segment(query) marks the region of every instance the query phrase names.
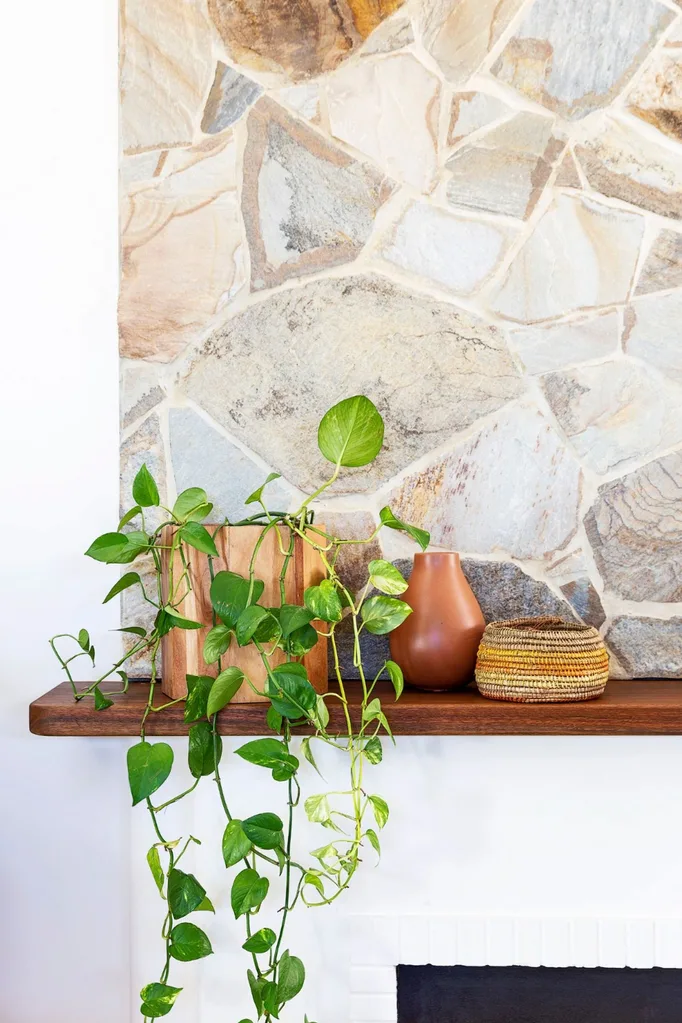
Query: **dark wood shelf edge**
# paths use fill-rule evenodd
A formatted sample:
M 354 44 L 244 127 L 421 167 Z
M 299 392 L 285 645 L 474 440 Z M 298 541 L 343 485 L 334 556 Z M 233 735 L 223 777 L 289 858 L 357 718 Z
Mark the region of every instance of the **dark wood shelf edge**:
M 580 703 L 548 704 L 519 704 L 486 700 L 472 687 L 462 691 L 447 693 L 431 693 L 408 689 L 396 703 L 389 683 L 380 683 L 375 693 L 381 698 L 392 730 L 399 735 L 682 735 L 682 680 L 610 681 L 602 698 Z M 104 711 L 95 711 L 92 700 L 75 703 L 70 686 L 64 682 L 30 704 L 29 720 L 31 733 L 45 736 L 133 736 L 139 734 L 140 721 L 149 690 L 149 683 L 135 682 L 125 697 L 117 696 L 113 706 Z M 222 735 L 267 735 L 264 703 L 232 705 L 220 713 L 219 729 Z M 183 704 L 178 704 L 148 718 L 146 731 L 148 735 L 167 736 L 186 734 L 188 727 L 183 720 Z M 331 730 L 343 727 L 341 706 L 339 700 L 329 700 Z M 348 682 L 352 721 L 358 723 L 358 682 Z M 159 691 L 155 703 L 161 703 L 165 699 Z

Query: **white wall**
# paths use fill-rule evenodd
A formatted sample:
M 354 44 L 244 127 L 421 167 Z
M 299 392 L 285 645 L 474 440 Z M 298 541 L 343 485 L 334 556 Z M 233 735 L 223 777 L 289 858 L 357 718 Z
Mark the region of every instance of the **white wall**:
M 60 680 L 46 642 L 51 633 L 87 624 L 103 652 L 113 644 L 104 631 L 116 625 L 117 609 L 99 603 L 108 576 L 81 555 L 93 531 L 108 528 L 117 510 L 116 201 L 116 116 L 117 17 L 114 1 L 70 0 L 69 4 L 37 3 L 4 5 L 0 60 L 0 264 L 3 357 L 0 408 L 0 520 L 1 554 L 0 669 L 0 1017 L 4 1023 L 122 1023 L 127 1019 L 129 962 L 127 886 L 129 817 L 120 742 L 31 738 L 26 727 L 28 702 Z
M 81 557 L 90 537 L 114 521 L 117 501 L 117 371 L 115 329 L 116 251 L 116 19 L 114 4 L 72 0 L 67 7 L 42 0 L 5 10 L 0 61 L 3 147 L 0 246 L 3 332 L 1 558 L 2 686 L 0 690 L 0 1017 L 3 1023 L 120 1023 L 135 1019 L 136 991 L 158 964 L 159 905 L 143 861 L 149 838 L 143 812 L 130 815 L 123 766 L 125 741 L 43 739 L 27 734 L 27 703 L 59 679 L 45 642 L 51 632 L 87 624 L 101 650 L 114 648 L 106 630 L 116 625 L 116 608 L 99 606 L 108 571 Z M 342 913 L 389 912 L 553 915 L 680 916 L 682 898 L 680 873 L 682 741 L 677 739 L 403 738 L 375 774 L 377 790 L 387 796 L 395 811 L 378 871 L 368 862 Z M 215 843 L 201 848 L 202 875 L 223 910 L 211 928 L 219 954 L 202 966 L 203 982 L 192 986 L 176 1023 L 218 1023 L 247 1011 L 241 957 L 234 953 L 234 931 L 226 904 L 227 883 Z M 310 982 L 305 1010 L 320 1023 L 348 1023 L 347 948 L 344 921 L 331 912 L 303 911 L 294 926 L 293 949 L 320 972 Z M 242 763 L 231 772 L 231 785 L 244 804 L 257 792 L 276 810 L 266 778 Z M 210 785 L 192 827 L 204 838 L 217 838 L 222 825 L 210 813 Z M 333 786 L 337 768 L 328 764 L 328 780 Z M 309 793 L 321 784 L 309 775 Z M 129 920 L 130 893 L 137 903 Z

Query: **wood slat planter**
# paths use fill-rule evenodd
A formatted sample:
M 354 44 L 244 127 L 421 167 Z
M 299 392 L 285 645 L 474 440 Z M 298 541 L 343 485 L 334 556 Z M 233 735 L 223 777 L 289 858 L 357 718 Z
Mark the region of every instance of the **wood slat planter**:
M 382 682 L 377 689 L 393 731 L 405 735 L 682 735 L 682 680 L 610 681 L 603 697 L 592 701 L 569 704 L 517 704 L 485 700 L 474 688 L 452 693 L 427 693 L 409 689 L 396 704 L 390 684 Z M 132 736 L 138 734 L 141 715 L 149 690 L 148 683 L 132 683 L 128 696 L 115 698 L 115 705 L 103 712 L 95 712 L 91 699 L 75 705 L 69 684 L 63 683 L 39 698 L 30 706 L 30 729 L 34 734 L 54 736 Z M 264 704 L 231 704 L 219 715 L 220 732 L 225 735 L 258 735 L 266 733 Z M 149 735 L 182 735 L 189 727 L 183 723 L 183 705 L 179 704 L 147 719 Z M 351 717 L 358 724 L 358 682 L 348 682 L 351 705 Z M 341 727 L 341 708 L 338 700 L 329 700 L 331 727 Z M 157 704 L 165 700 L 159 686 Z
M 163 690 L 170 699 L 183 698 L 187 693 L 186 674 L 217 676 L 217 664 L 207 665 L 202 656 L 204 641 L 212 623 L 211 582 L 207 555 L 184 543 L 183 550 L 193 588 L 176 608 L 188 619 L 205 623 L 205 627 L 199 630 L 174 629 L 162 639 Z M 214 560 L 214 573 L 226 570 L 248 577 L 252 552 L 263 531 L 260 526 L 224 527 L 217 532 L 215 540 L 220 557 Z M 305 588 L 320 583 L 326 574 L 318 553 L 296 535 L 293 554 L 285 578 L 285 595 L 288 603 L 302 605 Z M 272 529 L 266 535 L 255 560 L 255 576 L 264 582 L 265 586 L 260 602 L 264 607 L 280 605 L 279 576 L 285 559 L 280 551 L 278 534 Z M 252 644 L 239 648 L 234 639 L 222 660 L 222 667 L 235 666 L 240 668 L 260 690 L 264 687 L 266 675 L 265 669 L 257 650 Z M 316 691 L 322 693 L 327 691 L 327 642 L 320 641 L 303 659 L 310 680 Z M 235 703 L 256 703 L 265 701 L 244 683 L 234 699 Z M 176 579 L 181 578 L 183 570 L 180 553 L 176 550 L 173 561 L 173 572 Z M 169 554 L 164 550 L 162 558 L 166 591 L 168 586 Z M 272 667 L 286 660 L 283 652 L 278 651 L 269 658 Z M 289 530 L 282 526 L 279 531 L 284 548 L 288 550 Z M 172 531 L 167 527 L 163 541 L 170 546 Z M 208 528 L 212 535 L 217 527 L 209 524 Z

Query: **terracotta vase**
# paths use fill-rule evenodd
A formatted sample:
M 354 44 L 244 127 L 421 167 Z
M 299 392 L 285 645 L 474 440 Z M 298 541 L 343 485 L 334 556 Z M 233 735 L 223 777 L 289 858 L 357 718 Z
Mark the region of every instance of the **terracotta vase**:
M 452 552 L 416 553 L 408 589 L 399 597 L 413 607 L 413 613 L 390 636 L 391 656 L 402 668 L 406 682 L 419 688 L 432 691 L 462 688 L 473 680 L 477 651 L 485 626 L 485 621 L 479 605 L 461 568 L 459 554 Z

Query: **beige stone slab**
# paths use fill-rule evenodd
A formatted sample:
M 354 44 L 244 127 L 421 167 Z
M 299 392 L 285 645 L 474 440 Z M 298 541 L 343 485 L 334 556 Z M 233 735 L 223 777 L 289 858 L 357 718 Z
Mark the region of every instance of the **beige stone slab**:
M 521 7 L 523 0 L 421 0 L 417 8 L 422 39 L 426 48 L 437 62 L 446 78 L 454 85 L 463 85 L 481 66 L 490 51 Z
M 569 148 L 562 157 L 556 177 L 555 184 L 560 187 L 577 188 L 581 188 L 582 184 L 574 156 Z
M 379 251 L 382 258 L 402 268 L 434 282 L 460 295 L 469 295 L 480 289 L 500 264 L 516 235 L 513 228 L 456 215 L 426 202 L 414 202 L 409 206 Z
M 629 124 L 608 118 L 603 123 L 595 122 L 588 127 L 575 147 L 576 157 L 591 187 L 605 195 L 619 199 L 663 216 L 682 219 L 682 160 L 679 154 L 666 145 L 660 145 L 646 137 Z
M 270 0 L 247 0 L 237 3 L 232 0 L 207 0 L 210 15 L 232 58 L 243 66 L 260 70 L 283 72 L 294 81 L 332 70 L 359 48 L 383 20 L 402 6 L 403 0 L 291 0 L 275 3 Z
M 403 7 L 396 13 L 382 22 L 372 33 L 365 42 L 360 52 L 362 57 L 378 54 L 383 54 L 397 51 L 402 49 L 414 42 L 414 34 L 409 12 Z
M 556 418 L 583 462 L 597 473 L 605 473 L 628 461 L 652 457 L 662 450 L 682 442 L 682 388 L 664 381 L 644 366 L 627 359 L 547 374 L 541 381 L 546 398 Z
M 369 58 L 358 65 L 343 68 L 330 79 L 327 86 L 329 118 L 332 134 L 368 156 L 391 177 L 408 183 L 423 192 L 431 191 L 437 171 L 437 139 L 440 87 L 439 79 L 427 69 L 410 53 L 393 55 L 382 59 Z
M 617 480 L 600 487 L 597 499 L 585 519 L 586 530 L 601 574 L 608 589 L 624 599 L 639 601 L 670 602 L 682 601 L 682 454 L 677 452 L 655 460 Z
M 547 419 L 535 410 L 514 405 L 503 411 L 496 420 L 447 456 L 434 462 L 427 468 L 408 477 L 390 496 L 390 506 L 399 517 L 430 530 L 432 543 L 452 549 L 485 553 L 503 551 L 517 558 L 543 558 L 564 547 L 576 533 L 582 476 L 579 466 Z
M 233 179 L 233 159 L 224 145 L 215 153 L 159 180 L 156 187 L 138 193 L 131 199 L 131 212 L 122 237 L 122 271 L 119 304 L 119 330 L 122 355 L 132 358 L 147 358 L 157 361 L 169 361 L 211 324 L 212 320 L 244 282 L 243 245 L 237 194 L 231 190 Z
M 251 282 L 254 290 L 281 283 L 287 279 L 348 262 L 357 256 L 372 231 L 377 211 L 392 192 L 393 184 L 371 165 L 357 161 L 304 124 L 288 115 L 279 105 L 268 99 L 262 99 L 248 117 L 248 137 L 244 153 L 242 208 L 251 258 Z
M 535 326 L 509 332 L 510 345 L 519 356 L 528 372 L 538 374 L 565 367 L 577 363 L 606 357 L 615 354 L 619 347 L 620 317 L 616 311 L 612 310 L 601 314 L 564 323 Z
M 665 28 L 674 19 L 674 13 L 658 0 L 639 0 L 635 3 L 619 3 L 611 0 L 535 0 L 492 69 L 497 78 L 568 119 L 581 118 L 590 111 L 607 105 L 618 95 L 646 58 Z
M 125 153 L 192 144 L 207 91 L 213 78 L 214 64 L 211 49 L 212 32 L 202 0 L 164 0 L 162 13 L 157 6 L 144 0 L 126 0 L 122 5 L 121 36 L 121 142 Z
M 450 175 L 446 189 L 447 199 L 454 206 L 502 214 L 524 219 L 528 217 L 534 208 L 565 145 L 553 133 L 554 119 L 530 113 L 522 112 L 460 148 L 451 156 L 446 165 Z
M 623 343 L 626 352 L 655 366 L 670 379 L 682 385 L 682 290 L 677 290 L 665 295 L 651 295 L 634 301 L 626 310 Z M 678 412 L 682 419 L 682 407 Z
M 319 122 L 320 116 L 320 87 L 318 82 L 304 82 L 299 85 L 286 87 L 277 91 L 273 94 L 276 99 L 304 119 L 313 123 Z
M 488 126 L 513 115 L 515 110 L 497 96 L 480 91 L 456 92 L 452 100 L 451 113 L 447 139 L 448 145 L 454 145 L 470 134 L 484 127 Z
M 386 420 L 386 443 L 377 460 L 368 467 L 344 471 L 335 491 L 370 491 L 480 417 L 499 408 L 522 391 L 522 383 L 508 353 L 503 332 L 455 306 L 376 275 L 357 275 L 311 281 L 290 290 L 275 292 L 235 316 L 208 338 L 186 374 L 182 387 L 209 415 L 298 487 L 316 486 L 329 475 L 330 467 L 317 453 L 315 438 L 319 419 L 332 404 L 352 394 L 365 394 L 373 400 Z
M 651 246 L 639 276 L 635 290 L 635 294 L 646 294 L 671 288 L 682 287 L 682 233 L 664 229 L 658 233 Z
M 668 52 L 663 51 L 657 55 L 655 61 L 648 66 L 642 76 L 628 95 L 628 110 L 678 142 L 682 141 L 682 50 Z
M 624 302 L 629 294 L 637 262 L 644 229 L 644 218 L 637 214 L 611 208 L 587 198 L 567 193 L 557 195 L 548 210 L 543 215 L 513 261 L 499 289 L 490 298 L 491 307 L 504 316 L 523 323 L 561 316 L 573 311 Z

